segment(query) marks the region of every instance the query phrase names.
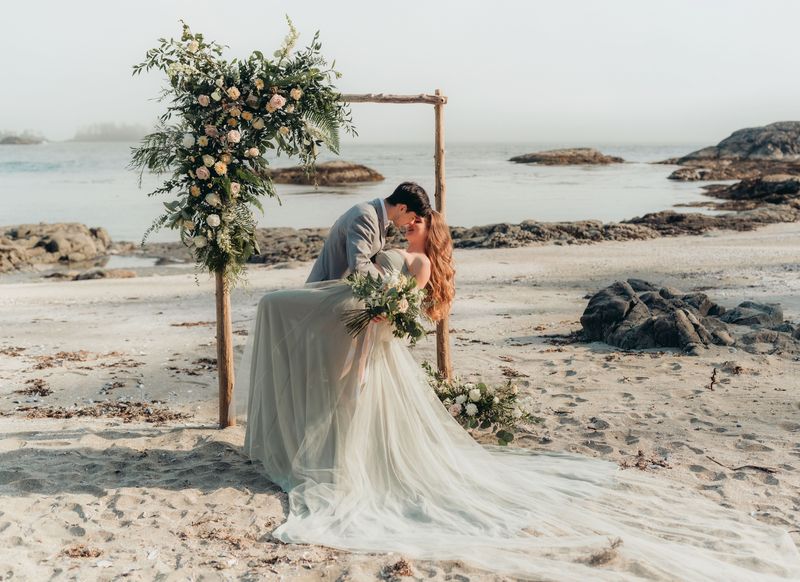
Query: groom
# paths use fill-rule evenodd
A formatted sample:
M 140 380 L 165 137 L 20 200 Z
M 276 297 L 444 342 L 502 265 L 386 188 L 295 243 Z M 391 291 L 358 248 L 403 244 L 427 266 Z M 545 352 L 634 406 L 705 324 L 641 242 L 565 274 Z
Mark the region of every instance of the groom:
M 427 194 L 423 188 L 414 182 L 402 182 L 388 198 L 375 200 L 356 205 L 339 217 L 332 227 L 321 252 L 311 270 L 307 283 L 344 278 L 348 274 L 354 272 L 370 273 L 378 277 L 379 272 L 372 262 L 373 257 L 383 248 L 389 221 L 399 228 L 409 225 L 418 217 L 426 217 L 432 212 Z

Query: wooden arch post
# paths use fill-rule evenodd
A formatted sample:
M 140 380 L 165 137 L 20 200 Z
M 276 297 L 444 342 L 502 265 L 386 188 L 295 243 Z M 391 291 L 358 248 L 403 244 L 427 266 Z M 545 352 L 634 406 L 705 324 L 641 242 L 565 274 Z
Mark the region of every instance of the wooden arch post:
M 233 400 L 234 378 L 230 302 L 229 290 L 220 272 L 216 274 L 217 353 L 218 357 L 219 391 L 219 421 L 220 429 L 235 425 L 235 416 L 231 406 Z M 445 216 L 446 202 L 444 128 L 444 106 L 448 99 L 437 89 L 434 94 L 402 95 L 374 94 L 354 94 L 342 95 L 341 100 L 350 103 L 390 103 L 411 104 L 420 103 L 434 105 L 435 135 L 434 161 L 435 171 L 435 203 L 437 211 Z M 436 347 L 438 371 L 446 377 L 452 377 L 452 369 L 449 342 L 449 313 L 437 325 Z
M 342 95 L 342 101 L 350 103 L 395 103 L 408 104 L 421 103 L 434 105 L 435 135 L 434 157 L 435 177 L 435 200 L 436 210 L 444 216 L 446 207 L 445 155 L 444 138 L 444 106 L 448 101 L 438 88 L 433 95 L 427 94 L 409 95 L 367 94 L 354 94 Z M 449 341 L 449 313 L 437 324 L 437 337 L 436 341 L 437 363 L 439 372 L 448 378 L 452 376 L 452 368 Z

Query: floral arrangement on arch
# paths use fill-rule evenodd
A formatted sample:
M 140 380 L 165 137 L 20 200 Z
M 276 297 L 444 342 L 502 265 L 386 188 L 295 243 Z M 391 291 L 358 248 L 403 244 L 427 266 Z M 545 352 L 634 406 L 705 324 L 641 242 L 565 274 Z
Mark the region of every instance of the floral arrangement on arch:
M 452 378 L 445 378 L 427 361 L 421 364 L 428 377 L 429 384 L 450 414 L 465 428 L 491 431 L 497 439 L 499 445 L 508 445 L 514 438 L 514 431 L 518 430 L 519 425 L 539 423 L 544 419 L 534 416 L 532 403 L 528 397 L 521 401 L 519 397 L 518 387 L 510 380 L 498 387 L 481 382 L 476 383 L 466 382 L 457 376 Z
M 180 231 L 181 242 L 193 249 L 198 266 L 224 275 L 226 282 L 234 283 L 243 276 L 243 266 L 252 255 L 259 252 L 253 208 L 264 211 L 260 198 L 276 196 L 264 154 L 273 149 L 276 155 L 298 156 L 307 172 L 311 173 L 320 147 L 324 146 L 338 154 L 340 127 L 355 135 L 349 109 L 332 83 L 341 76 L 322 58 L 318 32 L 306 50 L 292 52 L 299 35 L 288 18 L 289 33 L 271 60 L 256 50 L 246 59 L 223 60 L 223 46 L 192 33 L 184 22 L 180 39 L 159 39 L 159 46 L 148 51 L 145 60 L 133 68 L 134 75 L 157 68 L 167 74 L 169 84 L 159 98 L 170 102 L 154 133 L 147 135 L 132 154 L 131 167 L 140 171 L 140 181 L 145 170 L 158 174 L 170 174 L 165 183 L 148 195 L 171 194 L 176 198 L 163 204 L 166 209 L 145 232 L 142 245 L 152 232 L 165 226 Z

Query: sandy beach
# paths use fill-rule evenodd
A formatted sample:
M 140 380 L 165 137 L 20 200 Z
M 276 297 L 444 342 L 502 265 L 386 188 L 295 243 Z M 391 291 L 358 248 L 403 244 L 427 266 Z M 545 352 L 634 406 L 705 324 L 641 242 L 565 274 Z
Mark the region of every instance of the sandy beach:
M 107 280 L 0 283 L 0 580 L 343 580 L 412 579 L 503 580 L 502 576 L 478 572 L 458 562 L 405 562 L 400 554 L 351 554 L 320 547 L 286 545 L 272 540 L 269 532 L 285 519 L 287 498 L 238 452 L 245 431 L 242 426 L 217 431 L 213 280 L 187 273 Z M 535 450 L 572 451 L 629 465 L 639 463 L 656 478 L 677 481 L 694 493 L 792 531 L 793 540 L 800 545 L 800 356 L 748 353 L 737 348 L 714 346 L 693 357 L 674 350 L 623 351 L 601 343 L 569 343 L 563 339 L 577 329 L 589 295 L 614 282 L 633 277 L 688 292 L 699 290 L 727 308 L 746 300 L 782 304 L 786 320 L 800 322 L 800 223 L 784 223 L 746 232 L 714 231 L 705 235 L 569 246 L 547 245 L 508 249 L 456 250 L 458 295 L 451 317 L 454 369 L 461 376 L 495 382 L 515 377 L 522 392 L 533 399 L 541 422 L 519 433 L 513 446 Z M 310 263 L 275 266 L 249 265 L 249 288 L 234 290 L 232 301 L 236 354 L 241 353 L 258 300 L 265 291 L 303 285 Z M 103 402 L 147 402 L 142 408 L 105 406 L 97 417 L 30 418 L 34 407 L 80 407 L 86 411 Z M 436 360 L 432 336 L 412 350 L 418 362 Z

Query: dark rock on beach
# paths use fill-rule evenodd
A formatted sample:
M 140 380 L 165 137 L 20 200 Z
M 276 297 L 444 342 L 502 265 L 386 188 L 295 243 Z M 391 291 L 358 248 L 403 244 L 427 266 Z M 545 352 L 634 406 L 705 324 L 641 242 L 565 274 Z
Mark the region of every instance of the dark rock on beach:
M 94 259 L 105 255 L 111 244 L 111 240 L 105 228 L 90 228 L 80 223 L 60 223 L 50 224 L 40 223 L 4 227 L 0 227 L 0 273 L 42 263 L 78 263 Z
M 761 304 L 747 300 L 729 311 L 712 301 L 703 293 L 684 293 L 672 288 L 658 287 L 637 278 L 618 281 L 596 293 L 592 296 L 581 318 L 584 340 L 599 341 L 624 349 L 678 348 L 695 355 L 699 349 L 713 345 L 728 346 L 736 345 L 747 351 L 759 353 L 781 351 L 794 354 L 800 351 L 797 328 L 789 322 L 784 322 L 781 306 L 774 304 Z M 748 330 L 742 333 L 742 326 L 747 326 Z
M 511 162 L 519 163 L 549 165 L 603 165 L 615 163 L 622 163 L 626 160 L 618 157 L 606 155 L 595 149 L 591 148 L 567 148 L 565 149 L 555 149 L 521 155 L 510 158 Z
M 795 208 L 800 208 L 800 175 L 796 176 L 788 174 L 771 174 L 761 177 L 747 179 L 732 185 L 711 185 L 705 187 L 706 195 L 730 201 L 727 203 L 718 205 L 718 207 L 741 210 L 762 206 L 766 204 L 785 205 Z
M 800 122 L 794 121 L 772 123 L 766 126 L 742 129 L 735 132 L 715 146 L 703 148 L 679 158 L 674 158 L 660 163 L 683 165 L 687 167 L 675 171 L 669 178 L 677 180 L 708 180 L 751 179 L 770 174 L 783 174 L 800 175 Z
M 277 183 L 324 186 L 366 182 L 375 182 L 384 180 L 383 176 L 375 170 L 362 165 L 344 161 L 338 160 L 316 164 L 316 172 L 307 175 L 303 167 L 278 168 L 269 170 L 268 175 Z

